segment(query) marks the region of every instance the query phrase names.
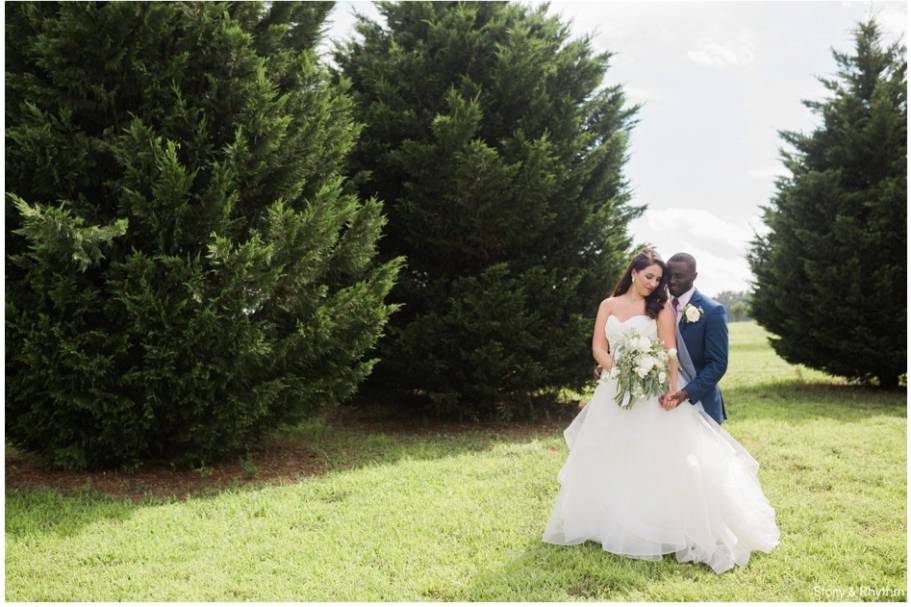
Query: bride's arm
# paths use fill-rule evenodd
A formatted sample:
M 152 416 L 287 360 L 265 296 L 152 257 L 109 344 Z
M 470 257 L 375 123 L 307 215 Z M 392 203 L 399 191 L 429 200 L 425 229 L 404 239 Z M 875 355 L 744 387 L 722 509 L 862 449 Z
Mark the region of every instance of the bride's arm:
M 609 351 L 609 344 L 605 334 L 605 326 L 610 310 L 610 305 L 606 299 L 600 303 L 595 323 L 592 339 L 592 354 L 599 366 L 608 371 L 612 366 L 612 360 Z
M 659 312 L 658 319 L 658 335 L 659 339 L 663 344 L 666 350 L 676 349 L 676 331 L 675 324 L 676 316 L 669 302 L 666 302 L 664 308 Z M 668 363 L 668 375 L 669 379 L 670 393 L 675 393 L 678 388 L 678 374 L 676 362 L 671 358 Z

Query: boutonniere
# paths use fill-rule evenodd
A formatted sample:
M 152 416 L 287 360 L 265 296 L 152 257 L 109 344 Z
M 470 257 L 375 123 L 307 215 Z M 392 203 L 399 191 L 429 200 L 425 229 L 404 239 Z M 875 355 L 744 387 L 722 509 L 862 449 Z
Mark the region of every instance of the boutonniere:
M 704 309 L 701 306 L 697 307 L 689 303 L 687 303 L 683 308 L 681 312 L 683 321 L 691 324 L 698 322 L 702 317 L 704 313 Z

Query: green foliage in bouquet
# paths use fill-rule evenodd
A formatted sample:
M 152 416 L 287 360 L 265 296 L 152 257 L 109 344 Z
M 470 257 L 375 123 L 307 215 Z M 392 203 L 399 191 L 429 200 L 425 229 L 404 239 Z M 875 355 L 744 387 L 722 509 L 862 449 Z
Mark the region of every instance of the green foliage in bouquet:
M 608 373 L 602 374 L 602 380 L 614 380 L 616 384 L 615 403 L 622 408 L 629 408 L 639 400 L 667 393 L 669 386 L 669 362 L 676 359 L 676 351 L 667 351 L 660 340 L 647 338 L 634 328 L 625 332 L 614 346 L 613 365 Z
M 394 306 L 383 304 L 399 268 L 399 260 L 373 262 L 384 219 L 377 199 L 364 200 L 347 190 L 341 170 L 358 134 L 349 98 L 318 63 L 314 48 L 331 3 L 105 3 L 17 3 L 6 7 L 6 110 L 6 433 L 15 445 L 66 469 L 130 465 L 152 455 L 176 455 L 188 463 L 214 459 L 250 445 L 281 421 L 293 421 L 349 397 L 375 364 L 369 354 Z

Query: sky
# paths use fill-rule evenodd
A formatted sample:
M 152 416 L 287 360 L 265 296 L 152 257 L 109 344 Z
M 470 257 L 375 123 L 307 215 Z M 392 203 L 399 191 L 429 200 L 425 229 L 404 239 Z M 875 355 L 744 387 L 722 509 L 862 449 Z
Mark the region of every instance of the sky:
M 886 43 L 906 37 L 907 10 L 905 2 L 814 2 L 792 1 L 738 2 L 639 2 L 550 2 L 550 13 L 560 14 L 570 24 L 574 38 L 591 33 L 593 50 L 613 53 L 603 86 L 622 85 L 630 103 L 642 104 L 628 150 L 630 159 L 623 170 L 630 184 L 633 204 L 647 206 L 645 213 L 629 225 L 636 244 L 653 244 L 665 260 L 680 250 L 691 254 L 697 259 L 697 289 L 713 297 L 723 290 L 750 290 L 752 276 L 745 256 L 755 232 L 762 232 L 761 206 L 770 203 L 776 175 L 784 174 L 778 151 L 783 145 L 777 130 L 811 132 L 820 119 L 801 103 L 802 99 L 822 100 L 829 93 L 815 77 L 833 78 L 837 67 L 831 49 L 853 54 L 853 28 L 871 13 L 881 25 Z M 330 15 L 325 45 L 354 36 L 355 11 L 380 20 L 380 15 L 371 2 L 338 2 Z M 541 2 L 525 0 L 523 4 L 537 5 Z

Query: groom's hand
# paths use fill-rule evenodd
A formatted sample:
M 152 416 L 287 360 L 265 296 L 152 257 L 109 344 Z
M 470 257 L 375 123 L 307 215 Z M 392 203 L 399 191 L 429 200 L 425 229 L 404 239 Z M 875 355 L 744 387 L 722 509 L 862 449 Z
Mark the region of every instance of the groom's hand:
M 669 393 L 659 396 L 659 402 L 664 409 L 669 411 L 677 407 L 682 402 L 689 397 L 684 389 L 673 393 Z
M 671 407 L 673 409 L 689 397 L 685 389 L 682 389 L 669 396 L 669 400 L 673 403 Z

